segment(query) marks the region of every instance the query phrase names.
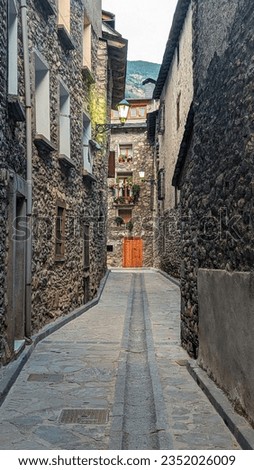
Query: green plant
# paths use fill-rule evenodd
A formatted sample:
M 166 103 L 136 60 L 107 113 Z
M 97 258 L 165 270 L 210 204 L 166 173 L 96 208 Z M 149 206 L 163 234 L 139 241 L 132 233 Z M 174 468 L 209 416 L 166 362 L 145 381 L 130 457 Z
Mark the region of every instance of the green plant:
M 118 216 L 115 218 L 115 222 L 117 226 L 120 226 L 124 224 L 124 221 L 122 217 Z
M 125 198 L 121 196 L 122 197 L 115 198 L 114 201 L 115 204 L 124 204 L 125 202 Z
M 140 192 L 140 186 L 137 184 L 133 184 L 132 188 L 132 192 L 134 200 L 134 202 L 137 202 Z
M 133 220 L 129 220 L 126 224 L 126 226 L 127 230 L 131 232 L 133 229 L 134 225 L 132 221 Z

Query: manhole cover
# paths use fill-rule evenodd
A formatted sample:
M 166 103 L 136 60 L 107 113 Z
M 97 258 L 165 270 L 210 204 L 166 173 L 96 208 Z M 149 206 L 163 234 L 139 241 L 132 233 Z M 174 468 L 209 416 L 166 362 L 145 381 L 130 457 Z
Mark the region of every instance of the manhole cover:
M 106 424 L 108 421 L 108 410 L 104 409 L 63 409 L 60 418 L 60 422 L 68 424 L 68 423 L 85 424 Z
M 59 374 L 46 374 L 48 373 L 39 374 L 33 373 L 35 374 L 30 374 L 28 378 L 28 381 L 47 382 L 50 382 L 59 383 L 63 381 L 63 375 Z

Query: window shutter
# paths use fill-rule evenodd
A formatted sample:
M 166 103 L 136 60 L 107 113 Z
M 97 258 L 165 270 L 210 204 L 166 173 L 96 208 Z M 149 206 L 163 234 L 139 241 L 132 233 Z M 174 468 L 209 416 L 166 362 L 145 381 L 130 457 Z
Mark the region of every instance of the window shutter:
M 115 151 L 110 151 L 109 153 L 108 170 L 108 178 L 114 178 L 115 176 Z

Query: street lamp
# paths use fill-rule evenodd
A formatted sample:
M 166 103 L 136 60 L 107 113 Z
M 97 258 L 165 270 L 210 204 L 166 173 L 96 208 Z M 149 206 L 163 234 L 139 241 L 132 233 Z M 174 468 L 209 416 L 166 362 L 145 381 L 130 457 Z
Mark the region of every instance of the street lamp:
M 150 182 L 151 185 L 155 184 L 155 179 L 151 178 L 151 177 L 148 179 L 144 179 L 145 175 L 145 171 L 144 170 L 140 170 L 139 172 L 139 176 L 143 183 L 144 182 Z
M 126 99 L 124 99 L 117 105 L 117 109 L 119 114 L 119 119 L 121 123 L 121 125 L 124 125 L 127 119 L 128 113 L 130 106 L 130 105 Z
M 96 124 L 95 129 L 97 134 L 98 133 L 103 133 L 113 128 L 121 128 L 125 123 L 126 122 L 130 105 L 126 99 L 124 99 L 116 106 L 118 111 L 119 115 L 120 124 L 107 123 L 103 124 Z

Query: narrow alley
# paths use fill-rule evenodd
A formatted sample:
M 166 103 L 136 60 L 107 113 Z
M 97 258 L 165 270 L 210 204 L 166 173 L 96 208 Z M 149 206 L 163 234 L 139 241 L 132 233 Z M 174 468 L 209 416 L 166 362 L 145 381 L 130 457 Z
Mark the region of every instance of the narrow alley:
M 179 321 L 180 295 L 178 286 L 155 270 L 115 270 L 110 271 L 98 304 L 40 341 L 25 364 L 1 406 L 0 435 L 0 449 L 69 449 L 97 450 L 108 449 L 225 449 L 234 450 L 241 448 L 216 411 L 189 372 L 186 366 L 190 358 L 180 345 Z

